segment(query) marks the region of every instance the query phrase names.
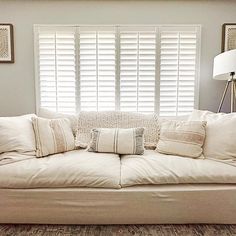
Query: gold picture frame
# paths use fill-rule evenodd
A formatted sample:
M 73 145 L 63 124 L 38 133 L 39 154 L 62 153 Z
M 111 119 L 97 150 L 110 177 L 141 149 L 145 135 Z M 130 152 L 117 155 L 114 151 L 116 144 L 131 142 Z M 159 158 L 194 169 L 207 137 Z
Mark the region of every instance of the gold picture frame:
M 1 24 L 0 22 L 0 63 L 14 63 L 14 51 L 13 26 L 12 24 Z
M 236 49 L 236 23 L 224 23 L 222 27 L 222 52 L 228 51 L 234 49 Z

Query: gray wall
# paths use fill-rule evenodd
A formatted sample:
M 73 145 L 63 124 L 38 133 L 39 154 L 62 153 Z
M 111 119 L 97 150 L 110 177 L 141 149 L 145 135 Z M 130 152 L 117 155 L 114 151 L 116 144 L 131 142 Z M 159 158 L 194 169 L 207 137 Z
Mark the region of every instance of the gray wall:
M 0 23 L 11 23 L 14 25 L 15 37 L 15 64 L 0 64 L 0 116 L 8 116 L 35 112 L 34 70 L 33 39 L 33 24 L 69 24 L 73 23 L 80 24 L 182 24 L 202 24 L 201 70 L 200 83 L 200 97 L 199 108 L 216 111 L 225 82 L 212 80 L 212 67 L 213 57 L 221 52 L 221 27 L 223 23 L 230 22 L 236 22 L 236 1 L 192 1 L 188 0 L 182 1 L 174 0 L 176 1 L 128 1 L 124 0 L 118 1 L 106 0 L 90 1 L 50 0 L 52 1 L 40 0 L 0 0 Z M 229 109 L 225 106 L 225 110 Z

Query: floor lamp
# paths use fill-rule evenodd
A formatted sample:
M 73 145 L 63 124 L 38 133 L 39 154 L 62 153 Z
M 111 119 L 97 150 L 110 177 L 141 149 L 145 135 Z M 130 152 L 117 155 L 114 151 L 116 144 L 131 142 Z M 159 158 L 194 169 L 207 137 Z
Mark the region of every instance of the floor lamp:
M 225 97 L 230 86 L 231 88 L 231 98 L 230 96 L 231 104 L 231 112 L 234 112 L 235 105 L 236 91 L 236 79 L 235 75 L 236 69 L 236 49 L 228 51 L 227 51 L 218 55 L 214 58 L 213 77 L 214 79 L 221 80 L 225 80 L 227 81 L 225 87 L 220 103 L 218 110 L 218 112 L 220 112 L 225 99 Z

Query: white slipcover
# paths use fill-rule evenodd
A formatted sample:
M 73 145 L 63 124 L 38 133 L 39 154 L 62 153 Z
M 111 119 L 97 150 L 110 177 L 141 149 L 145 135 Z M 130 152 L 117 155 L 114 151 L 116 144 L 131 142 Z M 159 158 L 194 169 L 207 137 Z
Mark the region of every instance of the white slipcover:
M 64 187 L 92 187 L 115 188 L 120 188 L 120 159 L 118 155 L 106 153 L 91 153 L 84 150 L 76 150 L 72 151 L 53 155 L 43 158 L 33 158 L 12 163 L 0 166 L 0 188 L 34 188 L 43 187 L 47 188 Z
M 236 183 L 236 168 L 235 166 L 212 160 L 200 158 L 201 159 L 196 159 L 186 158 L 178 156 L 167 155 L 159 153 L 154 150 L 146 150 L 144 155 L 121 155 L 121 186 L 124 187 L 136 185 L 156 184 L 175 184 L 184 183 L 188 184 L 203 183 Z

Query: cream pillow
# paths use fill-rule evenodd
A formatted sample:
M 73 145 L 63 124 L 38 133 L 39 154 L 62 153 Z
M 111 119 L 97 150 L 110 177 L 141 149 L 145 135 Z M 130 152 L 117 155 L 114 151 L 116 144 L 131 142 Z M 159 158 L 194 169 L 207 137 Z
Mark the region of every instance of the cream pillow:
M 144 137 L 145 141 L 144 146 L 147 148 L 151 148 L 155 149 L 158 140 L 159 134 L 159 119 L 157 114 L 145 114 L 133 112 L 106 111 L 104 112 L 84 112 L 79 113 L 78 120 L 78 128 L 76 136 L 76 146 L 83 147 L 81 148 L 86 148 L 90 141 L 91 137 L 91 130 L 95 128 L 123 128 L 127 129 L 129 128 L 144 127 Z
M 31 118 L 35 116 L 34 114 L 30 114 L 28 115 L 12 117 L 0 117 L 0 153 L 10 152 L 15 151 L 23 154 L 34 155 L 36 150 L 34 132 L 32 124 Z
M 157 146 L 156 150 L 161 153 L 181 156 L 195 158 L 201 156 L 202 152 L 202 147 L 204 142 L 205 136 L 205 130 L 206 122 L 192 121 L 164 121 L 161 125 L 160 136 Z
M 66 118 L 70 120 L 71 126 L 75 137 L 77 130 L 77 117 L 76 115 L 66 114 L 61 113 L 49 110 L 45 108 L 40 108 L 38 114 L 39 117 L 50 119 L 55 119 Z
M 99 152 L 123 154 L 135 154 L 140 155 L 144 153 L 144 128 L 139 128 L 123 129 L 115 128 L 111 129 L 107 128 L 102 128 L 98 129 L 93 129 L 92 132 L 92 138 L 88 148 L 88 151 L 93 152 Z
M 213 113 L 208 111 L 194 110 L 190 116 L 188 120 L 202 120 L 207 121 L 206 132 L 206 137 L 205 142 L 203 148 L 203 153 L 205 157 L 210 158 L 225 160 L 232 160 L 236 158 L 236 113 L 231 113 L 227 114 L 221 113 Z
M 61 119 L 54 119 L 36 118 L 32 118 L 32 121 L 34 129 L 36 142 L 36 156 L 39 157 L 43 157 L 52 154 L 64 152 L 72 150 L 75 148 L 74 142 L 74 138 L 73 133 L 70 122 L 69 120 L 65 118 Z

